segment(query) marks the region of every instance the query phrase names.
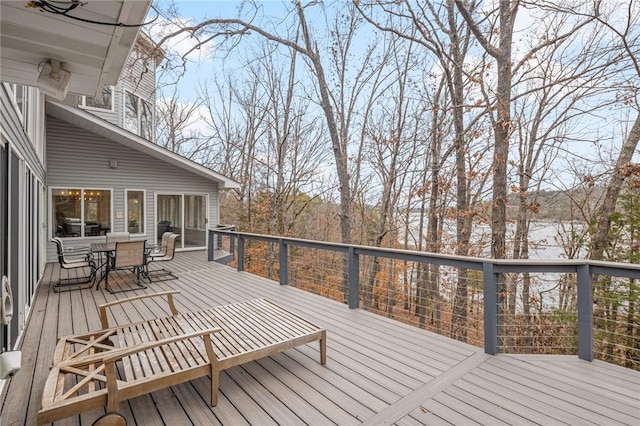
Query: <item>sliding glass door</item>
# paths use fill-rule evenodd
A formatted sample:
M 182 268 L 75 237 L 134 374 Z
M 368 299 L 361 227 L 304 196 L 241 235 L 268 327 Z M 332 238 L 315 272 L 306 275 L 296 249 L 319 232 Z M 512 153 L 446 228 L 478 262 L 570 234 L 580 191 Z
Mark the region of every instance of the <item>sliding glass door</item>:
M 177 248 L 206 248 L 206 244 L 207 232 L 206 234 L 208 196 L 197 194 L 157 194 L 156 199 L 156 240 L 160 242 L 164 232 L 174 232 L 181 236 L 177 241 Z
M 185 220 L 184 225 L 183 248 L 194 247 L 206 247 L 207 200 L 207 195 L 184 195 L 185 214 L 184 215 Z

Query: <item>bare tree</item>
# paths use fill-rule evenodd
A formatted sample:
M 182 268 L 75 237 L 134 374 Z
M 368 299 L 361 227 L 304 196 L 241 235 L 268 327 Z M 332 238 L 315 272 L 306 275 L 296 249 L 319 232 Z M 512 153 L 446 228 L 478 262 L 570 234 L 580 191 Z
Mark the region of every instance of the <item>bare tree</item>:
M 615 45 L 611 47 L 612 53 L 617 60 L 611 64 L 619 68 L 622 61 L 622 67 L 630 71 L 622 73 L 622 92 L 620 98 L 621 102 L 634 107 L 636 117 L 622 145 L 600 209 L 598 223 L 592 243 L 590 258 L 595 259 L 602 259 L 604 251 L 608 248 L 611 243 L 610 231 L 612 217 L 625 180 L 629 176 L 625 171 L 631 162 L 640 140 L 640 112 L 638 112 L 638 94 L 640 90 L 640 61 L 638 57 L 640 50 L 640 33 L 637 22 L 637 18 L 640 12 L 640 6 L 637 1 L 629 0 L 623 8 L 618 5 L 609 5 L 609 10 L 605 10 L 605 4 L 600 1 L 596 2 L 593 17 L 608 30 L 617 41 Z M 613 16 L 622 13 L 622 19 L 615 21 Z
M 421 104 L 413 101 L 410 96 L 411 76 L 419 61 L 414 54 L 414 46 L 410 43 L 402 47 L 397 37 L 391 35 L 388 47 L 393 77 L 388 86 L 383 87 L 382 93 L 393 93 L 392 97 L 381 96 L 378 101 L 377 111 L 366 124 L 366 134 L 369 141 L 367 158 L 376 174 L 382 188 L 378 207 L 378 223 L 375 229 L 374 244 L 380 248 L 385 240 L 390 247 L 397 241 L 397 232 L 393 219 L 404 182 L 407 178 L 406 169 L 401 165 L 410 166 L 421 139 L 419 135 L 423 125 L 420 115 Z M 374 256 L 368 282 L 366 286 L 364 306 L 369 309 L 372 305 L 374 283 L 381 266 L 378 258 Z M 394 285 L 390 280 L 387 284 L 387 313 L 392 316 L 394 298 Z M 378 305 L 378 300 L 374 300 L 374 305 Z
M 160 48 L 169 40 L 184 34 L 190 35 L 197 41 L 191 50 L 201 49 L 209 43 L 216 42 L 220 45 L 230 43 L 234 48 L 241 38 L 255 34 L 294 50 L 304 57 L 316 79 L 320 107 L 324 113 L 329 136 L 331 140 L 337 174 L 339 182 L 341 237 L 343 243 L 350 243 L 351 191 L 348 163 L 347 141 L 341 139 L 323 63 L 320 46 L 313 37 L 307 21 L 305 9 L 317 4 L 312 2 L 305 6 L 299 1 L 294 1 L 292 13 L 297 17 L 295 34 L 301 34 L 300 38 L 293 36 L 289 38 L 277 34 L 255 24 L 250 20 L 246 20 L 239 18 L 221 18 L 207 19 L 195 25 L 180 25 L 180 28 L 162 37 L 157 43 Z M 248 7 L 254 3 L 242 4 Z
M 456 229 L 456 238 L 455 253 L 461 255 L 468 255 L 473 215 L 470 211 L 469 183 L 466 163 L 469 150 L 465 124 L 465 80 L 465 58 L 469 45 L 470 34 L 468 29 L 458 23 L 454 1 L 450 0 L 438 6 L 428 2 L 414 4 L 410 2 L 394 4 L 382 1 L 372 1 L 358 6 L 361 13 L 378 29 L 395 34 L 411 43 L 419 43 L 435 56 L 440 65 L 439 69 L 443 74 L 451 100 L 451 108 L 454 136 L 456 183 L 456 207 L 455 211 Z M 459 270 L 458 275 L 453 317 L 453 337 L 466 341 L 467 293 L 467 270 Z M 373 16 L 373 6 L 378 6 L 388 17 L 388 23 L 383 24 L 376 21 Z M 476 2 L 471 2 L 468 9 L 473 10 Z M 412 29 L 406 30 L 407 24 Z
M 493 259 L 501 259 L 505 257 L 507 186 L 507 167 L 509 148 L 509 141 L 512 129 L 511 124 L 511 90 L 513 70 L 512 45 L 515 19 L 520 5 L 520 0 L 499 0 L 499 27 L 495 30 L 500 35 L 497 45 L 492 42 L 491 36 L 486 37 L 478 23 L 472 16 L 473 11 L 461 0 L 455 0 L 456 6 L 478 41 L 488 54 L 494 58 L 497 64 L 497 82 L 495 91 L 494 144 L 492 172 L 493 189 L 491 222 L 492 236 L 491 250 Z
M 227 85 L 217 82 L 217 93 L 211 92 L 207 85 L 202 85 L 200 92 L 201 99 L 206 108 L 208 116 L 206 120 L 211 129 L 214 140 L 219 141 L 221 150 L 219 157 L 223 158 L 223 163 L 234 161 L 231 174 L 241 185 L 236 197 L 241 201 L 240 226 L 246 226 L 250 229 L 253 222 L 253 209 L 255 189 L 260 183 L 254 178 L 258 173 L 258 169 L 265 166 L 259 160 L 259 144 L 265 132 L 266 109 L 264 100 L 258 82 L 254 80 L 245 80 L 241 84 L 234 80 L 230 80 Z M 234 110 L 242 118 L 233 118 Z
M 592 27 L 586 27 L 584 31 L 577 32 L 567 39 L 568 43 L 550 45 L 542 49 L 522 67 L 514 83 L 516 93 L 513 98 L 515 131 L 514 139 L 518 141 L 517 158 L 508 163 L 518 172 L 510 190 L 516 195 L 515 229 L 512 258 L 525 259 L 529 257 L 530 244 L 529 233 L 531 221 L 540 210 L 539 196 L 543 183 L 550 181 L 553 163 L 571 133 L 577 138 L 576 124 L 605 104 L 600 99 L 609 76 L 606 63 L 594 47 L 603 34 Z M 554 14 L 540 20 L 540 35 L 551 40 L 576 18 L 568 14 Z M 522 287 L 521 298 L 525 324 L 529 323 L 531 316 L 531 275 L 525 272 L 522 276 Z M 511 315 L 516 313 L 517 282 L 514 278 L 508 284 L 508 304 Z M 570 41 L 581 40 L 579 49 Z M 591 136 L 581 135 L 585 140 Z
M 178 100 L 178 91 L 174 88 L 172 96 L 160 99 L 156 104 L 156 143 L 161 146 L 169 150 L 192 160 L 206 163 L 208 159 L 209 142 L 197 126 L 198 121 L 200 102 L 185 103 Z

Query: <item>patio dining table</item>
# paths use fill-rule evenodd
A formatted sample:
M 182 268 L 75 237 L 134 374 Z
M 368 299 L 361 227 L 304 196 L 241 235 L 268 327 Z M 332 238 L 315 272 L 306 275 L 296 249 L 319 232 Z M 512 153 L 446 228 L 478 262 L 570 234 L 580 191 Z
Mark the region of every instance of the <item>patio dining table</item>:
M 110 256 L 116 249 L 116 242 L 107 243 L 106 242 L 102 243 L 91 243 L 90 246 L 91 251 L 98 254 L 98 263 L 97 268 L 100 272 L 101 275 L 100 278 L 96 284 L 96 290 L 99 288 L 100 283 L 106 278 L 106 266 Z M 153 247 L 151 246 L 147 246 L 145 241 L 145 257 Z
M 98 263 L 97 268 L 100 272 L 100 278 L 96 284 L 96 290 L 98 289 L 101 282 L 105 279 L 106 275 L 106 267 L 109 257 L 109 253 L 115 251 L 115 242 L 107 244 L 106 242 L 104 243 L 91 243 L 90 246 L 91 251 L 98 254 Z

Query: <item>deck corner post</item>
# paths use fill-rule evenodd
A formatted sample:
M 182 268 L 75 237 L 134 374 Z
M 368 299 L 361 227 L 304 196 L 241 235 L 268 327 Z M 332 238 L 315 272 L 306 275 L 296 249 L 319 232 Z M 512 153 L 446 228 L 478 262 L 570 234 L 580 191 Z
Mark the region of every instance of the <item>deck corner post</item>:
M 348 255 L 348 305 L 350 309 L 359 309 L 359 295 L 360 291 L 359 272 L 359 256 L 356 252 L 354 247 L 349 247 L 347 257 Z
M 578 265 L 576 269 L 577 275 L 577 299 L 578 321 L 578 357 L 589 362 L 593 361 L 593 306 L 592 283 L 592 278 L 589 264 Z
M 279 238 L 279 277 L 280 285 L 288 285 L 288 246 L 283 238 Z
M 498 329 L 499 325 L 498 314 L 498 275 L 494 271 L 494 264 L 490 262 L 483 262 L 483 280 L 484 302 L 484 341 L 485 354 L 495 355 L 499 353 L 499 348 Z
M 209 236 L 207 246 L 207 253 L 208 261 L 210 262 L 214 260 L 214 242 L 215 234 L 213 230 L 209 229 L 208 232 Z
M 242 235 L 238 235 L 238 251 L 237 270 L 240 271 L 244 271 L 244 258 L 245 254 L 244 245 L 244 238 Z

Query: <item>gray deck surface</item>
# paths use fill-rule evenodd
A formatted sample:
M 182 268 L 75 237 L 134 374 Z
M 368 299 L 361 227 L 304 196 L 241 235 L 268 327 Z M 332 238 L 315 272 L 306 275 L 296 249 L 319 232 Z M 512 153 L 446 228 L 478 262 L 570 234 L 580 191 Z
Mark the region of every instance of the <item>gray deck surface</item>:
M 198 310 L 213 306 L 265 296 L 328 330 L 327 366 L 318 364 L 318 344 L 310 344 L 224 371 L 221 375 L 219 405 L 209 407 L 210 378 L 203 378 L 121 403 L 120 410 L 132 425 L 226 425 L 369 424 L 428 425 L 451 424 L 603 424 L 640 424 L 640 373 L 601 362 L 588 363 L 573 356 L 486 356 L 481 349 L 360 310 L 351 310 L 345 305 L 206 260 L 206 252 L 180 252 L 170 265 L 181 279 L 150 284 L 147 289 L 113 295 L 93 289 L 56 293 L 50 290 L 49 283 L 60 275 L 57 265 L 48 264 L 22 343 L 23 367 L 6 388 L 0 401 L 0 425 L 34 425 L 40 404 L 43 386 L 49 369 L 57 337 L 101 328 L 96 306 L 102 303 L 139 294 L 174 289 L 181 290 L 175 301 L 180 311 Z M 151 299 L 125 309 L 115 308 L 110 323 L 125 323 L 170 313 L 162 300 Z M 66 419 L 55 424 L 90 425 L 104 410 L 95 411 Z

